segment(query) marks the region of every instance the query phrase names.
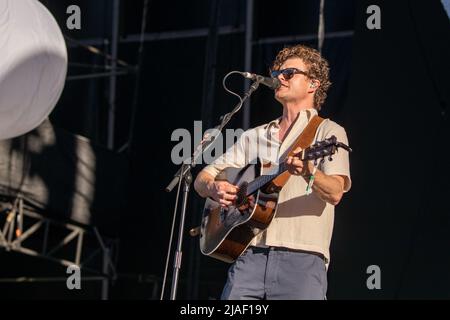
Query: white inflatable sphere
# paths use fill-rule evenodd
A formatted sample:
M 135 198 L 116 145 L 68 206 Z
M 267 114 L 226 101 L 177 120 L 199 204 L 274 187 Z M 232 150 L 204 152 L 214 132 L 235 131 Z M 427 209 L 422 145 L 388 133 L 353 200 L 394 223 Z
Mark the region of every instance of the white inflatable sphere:
M 21 135 L 39 126 L 50 113 L 55 106 L 60 96 L 64 86 L 67 70 L 67 50 L 61 30 L 50 12 L 37 0 L 0 0 L 0 139 L 5 139 Z

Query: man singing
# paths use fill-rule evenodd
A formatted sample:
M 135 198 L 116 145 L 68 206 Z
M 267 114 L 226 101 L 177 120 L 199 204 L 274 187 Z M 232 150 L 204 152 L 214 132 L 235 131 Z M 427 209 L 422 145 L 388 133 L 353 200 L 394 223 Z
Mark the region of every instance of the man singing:
M 327 158 L 316 166 L 310 161 L 303 161 L 297 156 L 286 156 L 289 149 L 313 117 L 317 114 L 325 100 L 330 83 L 328 63 L 317 50 L 301 45 L 281 49 L 271 67 L 271 76 L 278 78 L 281 84 L 275 91 L 275 98 L 283 107 L 282 116 L 268 123 L 246 131 L 232 148 L 201 171 L 196 178 L 194 186 L 200 196 L 211 198 L 225 207 L 233 205 L 236 199 L 237 187 L 225 181 L 215 181 L 215 177 L 226 167 L 243 168 L 256 156 L 264 162 L 278 163 L 285 160 L 291 176 L 280 192 L 275 217 L 267 229 L 254 238 L 247 250 L 232 264 L 228 272 L 228 278 L 222 293 L 222 299 L 325 299 L 327 288 L 327 271 L 330 259 L 329 248 L 332 236 L 334 217 L 334 208 L 351 186 L 348 152 L 340 148 L 331 161 Z M 345 128 L 326 118 L 317 129 L 314 141 L 321 141 L 334 135 L 342 143 L 348 144 Z M 265 149 L 269 145 L 278 152 L 248 152 Z

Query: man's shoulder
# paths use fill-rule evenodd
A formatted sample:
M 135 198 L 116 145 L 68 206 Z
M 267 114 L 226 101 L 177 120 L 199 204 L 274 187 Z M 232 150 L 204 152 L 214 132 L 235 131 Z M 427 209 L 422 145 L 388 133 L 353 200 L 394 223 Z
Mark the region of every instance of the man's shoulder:
M 345 132 L 345 128 L 341 125 L 334 121 L 328 118 L 326 118 L 319 127 L 320 132 L 321 131 L 328 132 L 332 131 Z

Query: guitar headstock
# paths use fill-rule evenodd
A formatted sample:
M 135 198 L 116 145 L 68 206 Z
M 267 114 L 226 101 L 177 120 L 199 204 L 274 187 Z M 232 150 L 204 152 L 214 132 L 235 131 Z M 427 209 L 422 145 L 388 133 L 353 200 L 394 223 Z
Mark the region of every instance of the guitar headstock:
M 339 149 L 337 148 L 342 148 L 350 152 L 353 150 L 346 145 L 342 143 L 337 141 L 337 139 L 334 135 L 329 138 L 318 142 L 304 150 L 303 159 L 306 160 L 312 160 L 317 161 L 317 159 L 328 157 L 329 160 L 332 161 L 332 155 Z

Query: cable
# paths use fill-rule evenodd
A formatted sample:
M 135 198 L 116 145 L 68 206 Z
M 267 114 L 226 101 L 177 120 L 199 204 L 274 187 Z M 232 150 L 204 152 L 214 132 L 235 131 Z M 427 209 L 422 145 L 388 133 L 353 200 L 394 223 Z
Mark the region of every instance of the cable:
M 234 114 L 239 111 L 243 104 L 243 100 L 241 96 L 240 96 L 234 92 L 227 88 L 226 83 L 227 78 L 232 74 L 238 74 L 240 75 L 241 73 L 237 71 L 232 71 L 225 75 L 225 76 L 222 82 L 223 88 L 229 93 L 237 97 L 239 100 L 240 101 L 239 106 L 229 113 L 228 113 L 221 118 L 230 117 Z

